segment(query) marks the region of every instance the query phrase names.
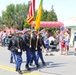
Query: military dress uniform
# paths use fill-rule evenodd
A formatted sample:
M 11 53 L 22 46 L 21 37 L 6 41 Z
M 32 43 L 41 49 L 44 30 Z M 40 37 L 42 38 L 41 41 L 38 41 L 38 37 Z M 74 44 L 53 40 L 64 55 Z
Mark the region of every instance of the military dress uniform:
M 18 50 L 16 52 L 17 59 L 16 66 L 16 71 L 18 71 L 21 75 L 22 73 L 21 69 L 22 59 L 22 52 L 24 48 L 23 44 L 24 46 L 23 40 L 21 36 L 17 36 L 18 43 L 17 41 L 18 45 Z M 19 33 L 17 34 L 22 34 L 20 33 Z
M 29 66 L 31 57 L 31 53 L 30 42 L 30 34 L 28 32 L 30 31 L 27 31 L 24 35 L 24 44 L 25 42 L 24 46 L 25 44 L 24 48 L 25 46 L 26 56 L 26 65 L 25 66 L 27 70 L 30 70 Z
M 42 51 L 42 47 L 43 45 L 45 49 L 46 48 L 44 42 L 44 38 L 42 37 L 42 33 L 40 33 L 38 37 L 37 35 L 38 39 L 37 37 L 38 41 L 37 50 L 37 61 L 38 61 L 40 57 L 41 60 L 43 65 L 45 65 L 45 62 L 43 58 Z
M 33 33 L 31 39 L 31 58 L 30 65 L 32 65 L 34 59 L 35 64 L 37 67 L 38 69 L 39 65 L 37 60 L 36 49 L 36 44 L 37 38 L 36 34 Z
M 14 51 L 16 58 L 16 63 L 15 61 L 16 65 L 16 72 L 17 70 L 19 74 L 22 74 L 22 72 L 20 68 L 21 68 L 22 59 L 21 54 L 22 56 L 23 43 L 23 39 L 19 36 L 12 38 L 10 41 L 8 48 L 9 50 Z

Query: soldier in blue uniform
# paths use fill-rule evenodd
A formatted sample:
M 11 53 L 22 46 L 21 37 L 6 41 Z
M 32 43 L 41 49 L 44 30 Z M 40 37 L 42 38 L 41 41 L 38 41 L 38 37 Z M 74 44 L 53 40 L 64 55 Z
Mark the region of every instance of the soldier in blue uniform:
M 21 74 L 22 74 L 21 68 L 22 60 L 22 52 L 24 48 L 24 44 L 23 40 L 21 36 L 22 36 L 22 32 L 20 31 L 18 32 L 17 33 L 17 40 L 18 50 L 16 52 L 17 59 L 16 66 L 16 71 L 20 72 L 18 73 Z
M 31 55 L 32 57 L 31 58 L 30 65 L 32 65 L 34 59 L 35 64 L 37 67 L 38 69 L 39 65 L 37 60 L 36 49 L 36 45 L 37 37 L 35 33 L 37 31 L 33 31 L 32 35 L 31 36 Z
M 20 33 L 19 32 L 17 37 L 16 38 L 14 34 L 12 35 L 13 37 L 10 41 L 8 47 L 9 50 L 14 51 L 14 53 L 16 57 L 16 72 L 17 70 L 19 74 L 22 74 L 22 72 L 20 68 L 21 67 L 22 59 L 21 54 L 22 56 L 23 44 L 23 40 L 20 35 L 22 34 Z
M 29 28 L 24 35 L 24 44 L 25 42 L 24 46 L 25 45 L 26 57 L 26 65 L 25 66 L 27 70 L 30 70 L 29 66 L 31 57 L 31 51 L 30 38 L 31 30 Z
M 45 49 L 46 48 L 44 42 L 44 38 L 42 37 L 42 33 L 40 31 L 39 36 L 37 36 L 38 41 L 37 48 L 37 61 L 38 61 L 40 57 L 41 60 L 43 65 L 45 65 L 45 62 L 43 58 L 42 51 L 42 47 L 43 45 Z

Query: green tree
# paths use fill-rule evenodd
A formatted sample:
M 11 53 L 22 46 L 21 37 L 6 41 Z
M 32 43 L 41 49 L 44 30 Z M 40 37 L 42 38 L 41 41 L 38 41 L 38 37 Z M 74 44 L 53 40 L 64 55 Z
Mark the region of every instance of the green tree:
M 13 27 L 20 29 L 21 31 L 24 27 L 25 18 L 27 17 L 27 13 L 28 5 L 23 4 L 19 4 L 15 5 L 13 4 L 11 4 L 7 6 L 5 11 L 2 12 L 2 20 L 4 24 L 8 27 L 12 27 L 15 26 Z
M 15 18 L 16 24 L 18 24 L 20 30 L 24 28 L 25 18 L 27 18 L 27 10 L 28 6 L 24 4 L 17 4 L 16 7 L 16 11 Z
M 48 11 L 47 10 L 43 10 L 42 13 L 41 21 L 46 21 L 48 13 Z
M 45 10 L 45 12 L 43 9 L 43 13 L 42 16 L 41 21 L 57 21 L 57 19 L 58 21 L 57 16 L 54 10 L 53 6 L 52 4 L 51 11 L 49 11 Z
M 8 27 L 13 27 L 14 25 L 14 27 L 19 29 L 22 30 L 23 28 L 27 28 L 28 27 L 29 29 L 30 25 L 28 24 L 27 24 L 26 20 L 29 8 L 29 6 L 30 0 L 27 5 L 25 4 L 15 4 L 17 5 L 11 4 L 6 7 L 6 10 L 2 12 L 2 18 L 1 16 L 2 23 L 6 25 Z M 42 12 L 41 21 L 57 21 L 57 19 L 58 21 L 57 16 L 54 10 L 53 5 L 51 8 L 51 11 L 48 11 L 43 9 Z M 34 20 L 36 20 L 37 11 L 36 9 L 34 16 Z
M 2 24 L 2 18 L 0 16 L 0 24 Z
M 48 14 L 47 20 L 52 21 L 57 21 L 57 19 L 58 21 L 57 16 L 54 10 L 53 5 L 52 5 L 50 13 L 49 11 Z
M 6 26 L 11 27 L 14 22 L 14 17 L 15 9 L 15 5 L 14 4 L 10 4 L 9 7 L 8 5 L 6 11 L 3 11 L 2 14 L 2 18 L 3 22 Z

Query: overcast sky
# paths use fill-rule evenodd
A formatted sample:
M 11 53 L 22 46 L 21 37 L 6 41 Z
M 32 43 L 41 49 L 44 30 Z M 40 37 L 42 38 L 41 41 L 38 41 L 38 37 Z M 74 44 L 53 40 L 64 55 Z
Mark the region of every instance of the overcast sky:
M 51 10 L 51 6 L 54 5 L 54 9 L 57 15 L 58 19 L 58 20 L 62 20 L 67 19 L 72 17 L 76 17 L 76 8 L 75 10 L 76 6 L 76 0 L 43 0 L 43 8 L 46 10 Z M 8 4 L 9 5 L 11 3 L 17 4 L 22 3 L 23 3 L 27 4 L 29 0 L 0 0 L 0 17 L 3 9 L 4 10 L 5 10 Z M 36 9 L 38 9 L 39 4 L 40 0 L 36 0 Z

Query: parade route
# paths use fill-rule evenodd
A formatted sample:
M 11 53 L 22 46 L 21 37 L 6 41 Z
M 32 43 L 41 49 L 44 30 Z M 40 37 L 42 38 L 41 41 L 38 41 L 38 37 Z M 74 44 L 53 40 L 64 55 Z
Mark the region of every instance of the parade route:
M 7 66 L 10 65 L 10 63 L 9 64 L 6 64 L 10 60 L 4 62 L 5 59 L 3 60 L 3 63 L 0 63 L 0 70 L 2 70 L 3 73 L 4 71 L 7 72 L 4 74 L 3 75 L 7 75 L 6 73 L 10 73 L 11 72 L 11 74 L 13 74 L 16 73 L 16 75 L 19 73 L 15 71 L 15 68 L 13 68 L 12 66 Z M 23 73 L 22 75 L 42 75 L 35 72 L 32 72 L 30 71 L 28 72 L 28 71 L 25 71 L 24 70 L 22 71 Z M 7 47 L 6 48 L 0 47 L 0 52 L 1 50 L 7 50 Z M 6 52 L 4 51 L 4 52 L 3 51 L 1 55 L 3 55 L 4 52 Z M 1 71 L 0 71 L 0 74 L 1 74 Z M 7 53 L 6 53 L 7 54 Z M 2 58 L 2 57 L 1 57 Z M 5 63 L 6 62 L 6 63 Z M 4 63 L 5 63 L 5 64 Z M 14 64 L 13 64 L 14 65 Z
M 13 72 L 17 73 L 15 70 L 15 68 L 7 67 L 9 66 L 0 65 L 0 69 L 5 70 L 9 72 L 9 71 L 13 73 Z M 30 73 L 25 73 L 22 75 L 41 75 L 34 72 L 28 72 Z
M 31 70 L 32 71 L 27 71 L 25 67 L 25 61 L 26 63 L 25 58 L 26 60 L 25 55 L 24 51 L 22 56 L 23 58 L 23 62 L 21 66 L 21 69 L 23 73 L 23 75 L 76 75 L 76 56 L 72 55 L 74 54 L 73 49 L 74 48 L 70 48 L 69 53 L 69 55 L 68 56 L 64 55 L 60 55 L 60 52 L 53 52 L 54 56 L 45 56 L 45 53 L 43 53 L 44 59 L 46 63 L 46 66 L 42 66 L 41 62 L 39 59 L 40 67 L 38 70 L 34 65 Z M 19 75 L 19 73 L 15 71 L 15 63 L 13 63 L 13 64 L 9 62 L 10 55 L 10 51 L 7 50 L 7 47 L 1 47 L 0 45 L 0 75 Z
M 16 72 L 15 69 L 16 68 L 13 68 L 6 66 L 0 64 L 0 69 L 6 70 L 12 72 Z

